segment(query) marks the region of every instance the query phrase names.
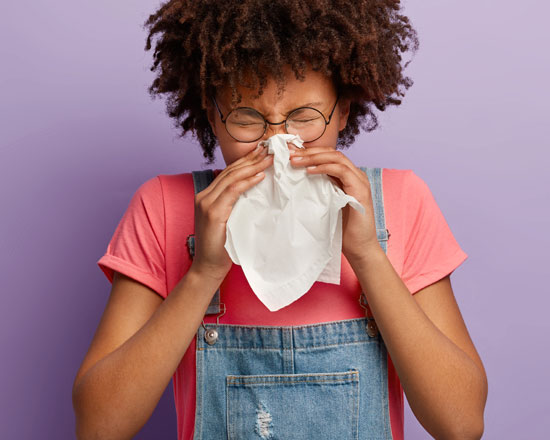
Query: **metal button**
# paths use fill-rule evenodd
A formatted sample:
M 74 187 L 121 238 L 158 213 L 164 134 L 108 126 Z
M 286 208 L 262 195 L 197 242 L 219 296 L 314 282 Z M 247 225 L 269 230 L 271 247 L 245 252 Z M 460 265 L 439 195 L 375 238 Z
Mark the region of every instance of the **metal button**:
M 373 337 L 377 336 L 378 332 L 378 329 L 376 324 L 374 320 L 369 320 L 366 327 L 367 334 L 371 337 Z
M 211 345 L 215 344 L 218 338 L 218 332 L 214 329 L 209 329 L 205 331 L 204 338 L 207 343 L 207 344 Z

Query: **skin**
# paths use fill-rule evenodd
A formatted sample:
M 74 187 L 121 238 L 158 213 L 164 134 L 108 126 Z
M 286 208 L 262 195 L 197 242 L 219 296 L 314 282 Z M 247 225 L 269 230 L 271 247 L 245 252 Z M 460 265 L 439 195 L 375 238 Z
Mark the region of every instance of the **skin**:
M 256 143 L 240 143 L 229 137 L 213 104 L 207 111 L 210 123 L 219 143 L 226 165 L 209 186 L 195 197 L 195 257 L 190 268 L 165 299 L 148 287 L 115 271 L 110 296 L 93 339 L 74 380 L 72 397 L 76 421 L 75 426 L 77 439 L 112 439 L 133 438 L 151 416 L 196 333 L 209 304 L 232 264 L 224 248 L 226 223 L 233 206 L 241 194 L 264 178 L 262 171 L 273 164 L 264 149 L 255 150 Z M 343 252 L 355 273 L 365 294 L 398 374 L 411 409 L 424 428 L 436 439 L 479 439 L 483 431 L 483 415 L 487 394 L 487 380 L 483 365 L 467 331 L 447 276 L 412 295 L 397 274 L 376 240 L 372 202 L 368 178 L 341 152 L 335 149 L 338 131 L 345 128 L 350 104 L 340 99 L 324 135 L 314 142 L 303 144 L 307 149 L 294 152 L 292 162 L 295 167 L 310 167 L 308 173 L 325 173 L 348 194 L 352 195 L 366 207 L 366 216 L 346 207 L 343 212 Z M 243 100 L 239 105 L 257 108 L 269 121 L 280 122 L 289 111 L 312 101 L 321 102 L 316 107 L 327 117 L 337 97 L 330 79 L 308 70 L 305 82 L 300 82 L 287 70 L 286 91 L 277 97 L 275 84 L 270 81 L 259 99 L 253 99 L 250 90 L 242 88 Z M 220 90 L 217 100 L 224 117 L 229 112 L 230 90 Z M 281 126 L 270 126 L 263 139 L 285 131 Z
M 194 261 L 198 267 L 206 267 L 205 272 L 217 274 L 223 279 L 231 267 L 232 262 L 224 248 L 226 234 L 225 226 L 234 204 L 242 192 L 262 180 L 264 175 L 250 177 L 239 180 L 235 174 L 239 173 L 248 176 L 246 170 L 255 163 L 255 156 L 248 161 L 238 162 L 248 154 L 256 154 L 260 160 L 265 160 L 264 168 L 273 165 L 273 155 L 267 155 L 267 150 L 263 148 L 258 152 L 254 152 L 258 143 L 277 133 L 285 133 L 283 125 L 269 125 L 263 137 L 255 142 L 245 143 L 234 140 L 226 130 L 213 103 L 207 110 L 208 118 L 214 133 L 218 140 L 227 168 L 221 171 L 209 187 L 197 195 L 198 203 L 195 218 L 196 255 Z M 275 81 L 270 81 L 259 99 L 253 99 L 254 91 L 244 88 L 238 88 L 244 97 L 238 105 L 252 107 L 259 111 L 269 122 L 282 122 L 290 111 L 310 103 L 320 103 L 314 107 L 321 111 L 327 120 L 337 98 L 336 90 L 330 80 L 317 72 L 308 72 L 308 87 L 304 88 L 304 84 L 296 80 L 287 69 L 287 78 L 291 77 L 295 80 L 287 82 L 283 96 L 277 96 L 277 90 Z M 327 144 L 335 147 L 339 131 L 344 130 L 349 112 L 349 105 L 342 98 L 336 106 L 330 123 L 321 137 L 315 141 L 304 143 L 305 148 L 326 148 Z M 218 93 L 216 100 L 225 119 L 230 110 L 231 91 L 227 88 Z M 293 145 L 288 144 L 292 152 L 297 149 Z
M 412 295 L 392 266 L 377 240 L 370 186 L 367 176 L 340 151 L 336 150 L 337 135 L 345 126 L 349 112 L 349 102 L 339 102 L 331 121 L 322 137 L 313 142 L 304 144 L 306 150 L 291 148 L 291 164 L 296 167 L 305 167 L 310 174 L 327 174 L 346 193 L 355 197 L 366 209 L 366 216 L 347 205 L 343 210 L 343 232 L 342 251 L 357 276 L 387 347 L 412 410 L 419 421 L 430 434 L 439 439 L 480 438 L 484 429 L 483 415 L 487 397 L 488 387 L 484 366 L 469 335 L 455 298 L 449 275 Z M 336 98 L 335 89 L 329 78 L 309 69 L 305 82 L 298 81 L 288 70 L 285 93 L 277 97 L 275 83 L 271 81 L 259 99 L 253 99 L 251 90 L 239 89 L 244 98 L 239 105 L 256 108 L 268 121 L 281 122 L 290 110 L 312 101 L 322 102 L 318 108 L 327 116 Z M 218 266 L 220 273 L 227 273 L 232 263 L 223 247 L 225 240 L 225 223 L 230 214 L 229 204 L 222 201 L 230 173 L 224 170 L 203 197 L 208 198 L 207 209 L 219 212 L 216 223 L 206 226 L 203 232 L 202 262 L 215 271 Z M 229 136 L 217 112 L 211 107 L 208 112 L 211 127 L 218 139 L 223 156 L 227 164 L 232 164 L 256 145 L 238 142 Z M 229 112 L 230 92 L 227 88 L 219 94 L 217 101 L 224 116 Z M 285 133 L 282 126 L 270 126 L 262 139 L 266 139 L 276 133 Z

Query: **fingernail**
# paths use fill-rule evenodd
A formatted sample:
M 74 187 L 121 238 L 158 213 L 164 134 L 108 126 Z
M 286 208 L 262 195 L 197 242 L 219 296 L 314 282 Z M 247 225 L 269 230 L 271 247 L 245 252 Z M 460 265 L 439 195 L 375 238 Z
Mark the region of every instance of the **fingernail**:
M 268 155 L 262 160 L 268 160 L 274 157 L 272 156 L 274 155 Z
M 296 156 L 292 158 L 292 161 L 298 161 L 303 159 L 304 158 L 300 156 Z

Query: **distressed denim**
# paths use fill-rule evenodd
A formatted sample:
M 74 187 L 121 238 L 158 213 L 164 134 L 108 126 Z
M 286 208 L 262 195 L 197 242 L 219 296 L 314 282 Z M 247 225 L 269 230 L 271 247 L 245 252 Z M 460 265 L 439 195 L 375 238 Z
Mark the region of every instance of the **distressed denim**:
M 360 439 L 384 440 L 392 439 L 389 413 L 387 363 L 387 351 L 380 332 L 367 332 L 367 324 L 374 319 L 371 314 L 363 318 L 296 326 L 254 326 L 223 324 L 205 324 L 199 328 L 196 337 L 196 403 L 194 439 L 212 440 L 229 439 L 241 440 Z M 386 253 L 388 232 L 385 227 L 380 168 L 363 168 L 370 180 L 379 243 Z M 217 335 L 214 343 L 208 344 L 204 333 L 215 328 Z

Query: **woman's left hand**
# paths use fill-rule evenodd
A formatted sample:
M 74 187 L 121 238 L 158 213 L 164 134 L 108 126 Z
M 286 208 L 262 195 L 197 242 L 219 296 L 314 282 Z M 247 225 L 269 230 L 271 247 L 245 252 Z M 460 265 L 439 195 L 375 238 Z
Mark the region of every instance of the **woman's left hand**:
M 330 147 L 291 148 L 291 163 L 293 167 L 306 167 L 307 174 L 326 174 L 347 194 L 354 197 L 365 207 L 365 215 L 348 205 L 342 208 L 343 213 L 342 222 L 343 227 L 342 250 L 348 261 L 363 259 L 370 251 L 381 249 L 377 239 L 370 184 L 368 177 L 362 170 L 358 168 L 340 151 Z

